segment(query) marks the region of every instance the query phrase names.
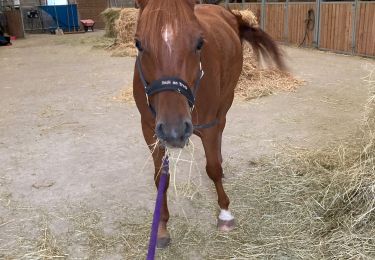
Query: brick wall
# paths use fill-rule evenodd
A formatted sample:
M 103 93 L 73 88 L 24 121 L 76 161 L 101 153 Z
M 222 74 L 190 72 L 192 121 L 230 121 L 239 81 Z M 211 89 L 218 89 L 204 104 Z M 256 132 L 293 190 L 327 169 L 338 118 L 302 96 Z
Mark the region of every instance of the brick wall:
M 96 23 L 94 27 L 98 29 L 102 29 L 106 26 L 100 16 L 100 13 L 105 10 L 108 6 L 108 0 L 76 0 L 78 6 L 79 18 L 80 19 L 93 19 Z

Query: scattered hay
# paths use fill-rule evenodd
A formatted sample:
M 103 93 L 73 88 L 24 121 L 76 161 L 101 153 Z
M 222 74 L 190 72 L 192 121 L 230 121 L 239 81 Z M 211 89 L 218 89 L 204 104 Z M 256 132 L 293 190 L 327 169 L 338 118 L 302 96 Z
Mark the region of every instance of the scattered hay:
M 120 16 L 121 8 L 108 8 L 102 12 L 101 15 L 102 19 L 104 20 L 105 26 L 105 36 L 115 38 L 117 35 L 117 31 L 115 27 L 115 24 L 119 17 Z
M 86 37 L 81 39 L 79 42 L 79 44 L 83 44 L 92 46 L 93 48 L 100 49 L 108 49 L 114 44 L 114 40 L 113 38 L 105 37 L 98 37 L 95 35 L 92 36 L 90 35 Z
M 130 42 L 132 43 L 119 43 L 115 45 L 112 49 L 112 53 L 111 56 L 116 57 L 136 57 L 137 53 L 136 47 L 135 49 L 134 46 L 134 42 Z
M 157 250 L 158 259 L 336 259 L 375 259 L 375 158 L 374 135 L 368 134 L 374 132 L 373 118 L 367 118 L 363 135 L 339 146 L 335 145 L 316 151 L 309 151 L 295 148 L 283 149 L 281 153 L 269 158 L 235 160 L 226 163 L 225 168 L 236 176 L 228 176 L 224 184 L 231 201 L 231 208 L 236 218 L 237 228 L 229 233 L 216 232 L 216 224 L 217 209 L 214 185 L 199 185 L 199 196 L 193 196 L 197 187 L 189 187 L 180 181 L 177 186 L 180 196 L 178 200 L 171 189 L 169 195 L 172 215 L 169 225 L 172 241 L 171 246 L 165 250 Z M 4 215 L 0 223 L 1 233 L 10 236 L 4 247 L 0 246 L 0 256 L 6 259 L 33 258 L 42 259 L 71 257 L 101 259 L 114 255 L 126 259 L 145 259 L 151 223 L 152 211 L 141 208 L 125 208 L 122 201 L 117 202 L 110 200 L 103 212 L 95 209 L 95 205 L 61 205 L 57 208 L 43 211 L 36 210 L 20 205 L 12 207 L 17 215 Z M 375 111 L 374 94 L 368 105 L 368 115 Z M 53 225 L 58 221 L 63 221 L 67 227 L 62 230 Z M 187 218 L 183 209 L 172 209 L 182 201 L 186 212 L 190 214 Z M 27 236 L 37 227 L 37 236 L 31 239 Z
M 246 43 L 244 46 L 244 55 L 243 68 L 237 86 L 235 90 L 235 98 L 238 100 L 242 100 L 246 101 L 257 98 L 270 95 L 277 91 L 293 91 L 303 84 L 303 81 L 295 78 L 290 73 L 281 71 L 276 69 L 269 68 L 263 69 L 258 67 L 258 62 L 250 46 Z
M 286 194 L 280 193 L 278 199 L 282 201 L 290 201 L 291 196 L 300 201 L 292 208 L 296 211 L 302 211 L 305 218 L 299 219 L 301 226 L 298 230 L 307 230 L 311 243 L 322 255 L 318 258 L 353 259 L 373 259 L 375 255 L 375 137 L 374 133 L 375 129 L 373 114 L 375 110 L 374 94 L 375 86 L 374 69 L 367 80 L 372 86 L 372 94 L 367 107 L 367 117 L 364 124 L 363 131 L 359 138 L 355 137 L 340 146 L 335 145 L 320 151 L 311 152 L 294 150 L 294 153 L 289 153 L 289 159 L 283 158 L 270 168 L 287 180 L 296 180 L 288 185 L 281 185 Z
M 251 47 L 248 43 L 244 43 L 243 48 L 243 66 L 239 81 L 235 90 L 235 97 L 239 100 L 243 100 L 245 101 L 273 94 L 276 91 L 293 91 L 303 84 L 303 81 L 297 79 L 287 72 L 284 72 L 274 68 L 260 68 L 259 65 L 260 59 L 254 53 Z M 232 10 L 233 13 L 240 14 L 247 23 L 251 25 L 257 26 L 258 22 L 254 13 L 250 10 Z
M 63 253 L 63 248 L 62 250 L 59 246 L 56 238 L 48 226 L 48 222 L 45 218 L 43 222 L 44 224 L 40 231 L 40 237 L 38 238 L 37 247 L 38 251 L 30 253 L 29 257 L 34 256 L 32 257 L 47 259 L 54 259 L 58 258 L 63 259 L 67 257 L 68 255 Z
M 119 95 L 114 97 L 113 99 L 116 100 L 124 102 L 134 103 L 135 102 L 133 96 L 133 88 L 130 86 L 129 86 L 122 90 L 121 91 Z

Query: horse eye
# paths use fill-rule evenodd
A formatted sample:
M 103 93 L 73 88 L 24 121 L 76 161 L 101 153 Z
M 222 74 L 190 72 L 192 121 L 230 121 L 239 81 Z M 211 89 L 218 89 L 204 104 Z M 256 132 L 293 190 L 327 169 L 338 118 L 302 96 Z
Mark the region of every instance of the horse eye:
M 204 42 L 203 38 L 199 38 L 197 44 L 196 48 L 198 51 L 202 49 L 203 48 Z
M 140 50 L 140 52 L 143 51 L 142 45 L 140 41 L 141 40 L 136 39 L 135 41 L 135 45 L 139 52 Z

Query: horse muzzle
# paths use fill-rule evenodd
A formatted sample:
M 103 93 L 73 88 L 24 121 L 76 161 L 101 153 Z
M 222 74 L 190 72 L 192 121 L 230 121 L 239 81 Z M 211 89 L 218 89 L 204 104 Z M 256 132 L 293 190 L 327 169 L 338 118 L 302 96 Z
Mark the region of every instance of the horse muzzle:
M 137 56 L 136 65 L 138 69 L 139 76 L 145 91 L 147 103 L 153 116 L 157 118 L 158 111 L 152 106 L 149 100 L 150 97 L 158 93 L 168 91 L 174 92 L 184 96 L 190 109 L 190 112 L 194 110 L 195 100 L 196 93 L 199 87 L 201 79 L 205 75 L 200 61 L 194 86 L 193 91 L 188 87 L 188 84 L 178 77 L 163 77 L 154 81 L 150 84 L 145 79 L 141 64 L 141 53 Z M 195 128 L 207 128 L 216 124 L 217 120 L 208 124 L 193 126 L 191 118 L 187 117 L 183 117 L 180 119 L 171 121 L 160 119 L 156 122 L 155 132 L 157 137 L 161 142 L 164 145 L 168 147 L 183 148 L 187 143 Z
M 187 144 L 190 137 L 193 133 L 193 125 L 190 119 L 184 119 L 176 124 L 172 124 L 161 121 L 157 122 L 155 132 L 157 137 L 161 142 L 165 146 L 173 148 L 183 148 Z

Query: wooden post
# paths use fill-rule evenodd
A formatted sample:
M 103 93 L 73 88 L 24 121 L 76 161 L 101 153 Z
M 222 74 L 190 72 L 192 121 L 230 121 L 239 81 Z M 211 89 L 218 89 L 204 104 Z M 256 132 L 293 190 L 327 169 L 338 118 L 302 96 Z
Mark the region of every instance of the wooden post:
M 356 49 L 356 41 L 357 21 L 358 16 L 359 4 L 360 4 L 358 0 L 354 0 L 356 1 L 352 4 L 352 14 L 353 12 L 352 21 L 352 54 L 355 54 L 357 50 Z
M 265 30 L 265 21 L 266 9 L 265 11 L 266 7 L 266 0 L 262 0 L 261 9 L 261 29 L 264 30 Z
M 315 21 L 315 29 L 314 34 L 313 45 L 315 48 L 319 48 L 320 42 L 320 23 L 321 19 L 320 18 L 320 14 L 321 0 L 316 0 L 316 4 Z
M 284 16 L 284 42 L 287 43 L 288 43 L 288 25 L 289 9 L 289 0 L 286 0 L 285 4 L 284 5 L 284 13 L 285 11 Z

